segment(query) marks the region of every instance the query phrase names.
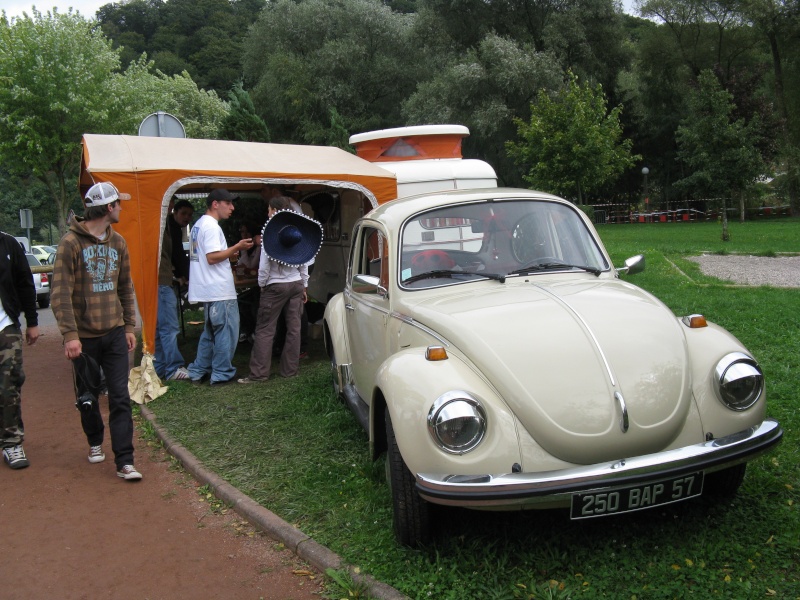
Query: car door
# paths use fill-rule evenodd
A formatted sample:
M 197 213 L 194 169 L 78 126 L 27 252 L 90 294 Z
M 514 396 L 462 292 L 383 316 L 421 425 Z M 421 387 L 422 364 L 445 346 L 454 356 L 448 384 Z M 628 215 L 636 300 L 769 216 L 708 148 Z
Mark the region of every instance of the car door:
M 362 399 L 370 403 L 376 372 L 388 355 L 387 327 L 390 311 L 388 292 L 388 245 L 386 235 L 378 226 L 362 225 L 356 231 L 349 273 L 350 280 L 345 290 L 345 316 L 350 345 L 354 383 Z

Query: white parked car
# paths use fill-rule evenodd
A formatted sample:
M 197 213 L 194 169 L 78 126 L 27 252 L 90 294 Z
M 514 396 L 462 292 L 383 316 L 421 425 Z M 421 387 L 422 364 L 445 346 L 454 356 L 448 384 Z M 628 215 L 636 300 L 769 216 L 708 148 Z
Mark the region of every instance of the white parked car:
M 49 275 L 46 273 L 33 273 L 34 285 L 35 283 L 37 298 L 37 303 L 40 308 L 47 308 L 50 304 L 50 290 Z M 32 253 L 25 253 L 29 266 L 34 267 L 41 267 L 42 265 Z
M 572 519 L 608 516 L 683 500 L 702 494 L 732 494 L 740 487 L 747 462 L 778 443 L 783 433 L 779 423 L 767 418 L 763 374 L 756 360 L 734 336 L 699 315 L 676 316 L 654 296 L 619 277 L 645 268 L 643 256 L 628 259 L 624 268 L 615 268 L 590 221 L 577 207 L 558 197 L 526 190 L 488 189 L 429 194 L 389 202 L 368 213 L 354 228 L 345 290 L 327 304 L 323 329 L 336 391 L 367 430 L 374 456 L 387 452 L 387 472 L 393 499 L 395 532 L 400 541 L 414 546 L 429 539 L 434 504 L 492 510 L 569 507 Z

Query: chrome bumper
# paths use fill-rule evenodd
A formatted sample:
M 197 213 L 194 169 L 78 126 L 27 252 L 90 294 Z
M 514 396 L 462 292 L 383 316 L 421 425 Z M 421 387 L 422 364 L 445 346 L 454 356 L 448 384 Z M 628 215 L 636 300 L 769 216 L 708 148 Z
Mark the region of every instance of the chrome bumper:
M 518 507 L 546 503 L 554 505 L 567 504 L 573 494 L 596 490 L 612 489 L 643 483 L 652 482 L 698 471 L 715 471 L 747 461 L 767 451 L 781 440 L 783 432 L 777 420 L 767 419 L 759 425 L 740 432 L 699 444 L 605 463 L 567 469 L 542 472 L 474 475 L 453 475 L 418 473 L 416 487 L 421 496 L 432 503 L 468 507 Z

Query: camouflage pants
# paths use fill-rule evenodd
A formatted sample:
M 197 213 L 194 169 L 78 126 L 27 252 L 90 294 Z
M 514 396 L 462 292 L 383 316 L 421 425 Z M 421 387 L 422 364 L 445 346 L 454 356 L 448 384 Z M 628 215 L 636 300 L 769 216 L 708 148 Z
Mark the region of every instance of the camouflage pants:
M 21 388 L 25 380 L 22 364 L 22 333 L 18 327 L 12 325 L 0 331 L 0 378 L 2 385 L 0 392 L 0 446 L 4 448 L 13 446 L 23 443 L 24 431 L 21 410 Z

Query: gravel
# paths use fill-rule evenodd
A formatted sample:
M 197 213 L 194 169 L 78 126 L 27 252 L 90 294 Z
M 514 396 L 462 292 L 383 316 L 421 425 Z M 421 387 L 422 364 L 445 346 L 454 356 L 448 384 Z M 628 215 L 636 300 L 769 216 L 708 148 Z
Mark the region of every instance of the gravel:
M 800 287 L 800 256 L 782 257 L 769 257 L 734 255 L 714 255 L 710 254 L 687 258 L 699 264 L 702 274 L 744 285 L 759 286 L 764 285 L 789 288 Z

